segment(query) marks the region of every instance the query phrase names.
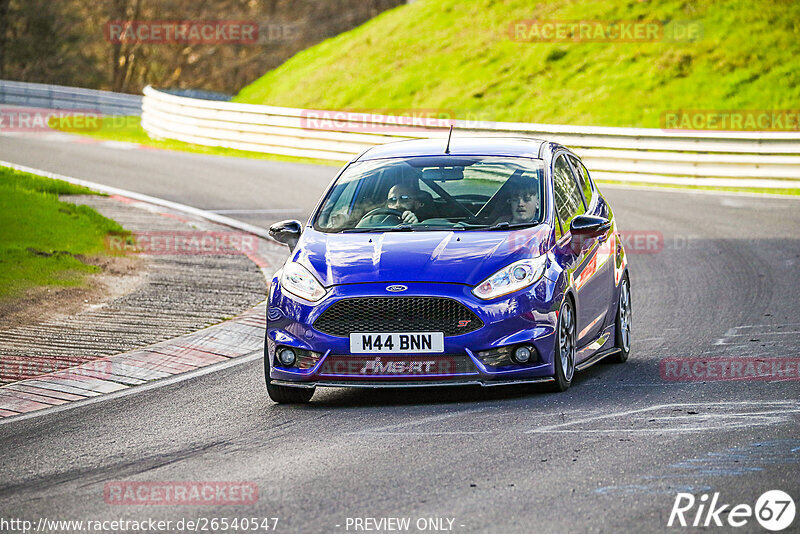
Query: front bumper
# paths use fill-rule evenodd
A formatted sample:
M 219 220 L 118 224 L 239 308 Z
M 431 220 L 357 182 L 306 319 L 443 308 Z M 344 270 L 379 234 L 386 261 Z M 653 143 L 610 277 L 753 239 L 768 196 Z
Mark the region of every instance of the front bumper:
M 339 300 L 360 297 L 381 297 L 394 296 L 385 289 L 390 283 L 369 283 L 334 286 L 319 303 L 311 303 L 283 292 L 277 279 L 273 280 L 267 314 L 267 332 L 265 348 L 265 361 L 272 384 L 297 387 L 399 387 L 465 385 L 494 385 L 551 381 L 555 371 L 553 362 L 556 316 L 559 299 L 553 281 L 543 278 L 535 284 L 521 291 L 484 302 L 473 295 L 470 287 L 461 284 L 396 282 L 408 287 L 401 297 L 438 297 L 456 300 L 478 316 L 485 325 L 468 334 L 444 336 L 444 354 L 350 354 L 349 338 L 325 334 L 313 326 L 322 313 Z M 494 367 L 483 362 L 479 352 L 522 343 L 534 345 L 539 358 L 527 364 L 512 364 Z M 275 348 L 279 345 L 321 354 L 316 362 L 304 369 L 282 366 L 276 358 Z M 387 361 L 398 362 L 398 366 L 384 365 Z M 399 365 L 406 358 L 408 365 Z M 418 372 L 405 373 L 408 368 Z

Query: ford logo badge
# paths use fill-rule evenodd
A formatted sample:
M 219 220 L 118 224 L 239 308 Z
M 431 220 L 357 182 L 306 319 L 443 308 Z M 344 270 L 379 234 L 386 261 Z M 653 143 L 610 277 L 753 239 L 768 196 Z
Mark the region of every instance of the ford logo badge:
M 408 287 L 403 285 L 393 285 L 385 287 L 387 288 L 385 289 L 390 292 L 400 292 L 404 291 L 408 289 Z

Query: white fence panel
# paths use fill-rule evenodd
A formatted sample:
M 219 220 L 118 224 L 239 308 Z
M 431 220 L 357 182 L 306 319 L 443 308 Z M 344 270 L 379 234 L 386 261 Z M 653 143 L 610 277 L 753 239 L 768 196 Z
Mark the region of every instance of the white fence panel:
M 609 180 L 693 185 L 800 188 L 800 132 L 721 132 L 667 131 L 655 129 L 591 127 L 520 123 L 456 120 L 456 136 L 523 136 L 547 139 L 569 146 L 585 159 L 588 168 L 598 177 Z M 448 120 L 426 121 L 423 125 L 407 124 L 410 119 L 357 113 L 310 110 L 194 99 L 168 94 L 149 87 L 144 92 L 142 123 L 150 135 L 198 144 L 285 155 L 346 161 L 370 146 L 404 139 L 446 137 L 450 124 Z

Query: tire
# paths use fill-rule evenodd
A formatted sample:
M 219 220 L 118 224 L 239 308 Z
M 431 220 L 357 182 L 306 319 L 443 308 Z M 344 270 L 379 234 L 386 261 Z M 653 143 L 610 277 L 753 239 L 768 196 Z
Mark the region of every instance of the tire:
M 308 403 L 311 399 L 315 391 L 315 388 L 299 388 L 283 386 L 273 384 L 269 376 L 269 364 L 265 363 L 265 376 L 267 392 L 271 400 L 280 404 L 301 404 Z
M 314 388 L 298 388 L 274 385 L 267 381 L 267 389 L 270 399 L 275 402 L 281 404 L 301 404 L 308 403 L 311 399 L 314 393 Z
M 575 370 L 576 339 L 575 334 L 575 309 L 571 299 L 567 297 L 562 304 L 559 311 L 556 329 L 556 341 L 554 350 L 555 380 L 550 389 L 556 392 L 566 391 L 571 385 Z
M 620 284 L 618 303 L 615 319 L 615 347 L 619 349 L 617 353 L 607 358 L 610 363 L 621 363 L 626 362 L 630 354 L 631 342 L 631 330 L 632 308 L 629 277 L 626 271 Z

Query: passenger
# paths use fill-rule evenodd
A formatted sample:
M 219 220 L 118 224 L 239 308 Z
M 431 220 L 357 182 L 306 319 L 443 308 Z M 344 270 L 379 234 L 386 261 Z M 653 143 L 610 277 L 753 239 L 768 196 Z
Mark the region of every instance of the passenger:
M 496 223 L 507 222 L 511 224 L 517 224 L 538 221 L 540 216 L 540 203 L 538 186 L 534 183 L 522 185 L 514 187 L 509 193 L 508 199 L 509 207 L 509 213 L 500 217 Z

